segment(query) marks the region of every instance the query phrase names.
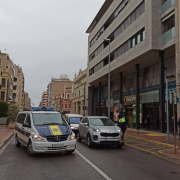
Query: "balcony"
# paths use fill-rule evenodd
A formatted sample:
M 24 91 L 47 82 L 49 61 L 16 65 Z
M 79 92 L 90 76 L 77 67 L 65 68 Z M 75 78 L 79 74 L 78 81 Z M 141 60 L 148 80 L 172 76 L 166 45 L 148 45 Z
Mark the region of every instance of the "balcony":
M 166 2 L 161 5 L 161 12 L 162 14 L 167 10 L 173 5 L 175 4 L 175 0 L 167 0 Z
M 175 27 L 173 27 L 173 28 L 166 32 L 167 33 L 162 34 L 162 44 L 170 40 L 175 37 Z

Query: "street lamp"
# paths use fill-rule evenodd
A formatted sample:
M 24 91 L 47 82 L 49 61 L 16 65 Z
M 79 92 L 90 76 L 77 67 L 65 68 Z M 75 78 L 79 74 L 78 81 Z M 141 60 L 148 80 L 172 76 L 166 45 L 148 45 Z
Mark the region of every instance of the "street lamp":
M 169 99 L 168 92 L 168 81 L 170 80 L 174 80 L 175 78 L 176 77 L 172 74 L 167 76 L 166 77 L 166 107 L 167 119 L 166 123 L 167 121 L 167 143 L 169 143 L 169 115 L 168 106 L 169 102 L 168 97 Z
M 110 120 L 110 42 L 111 40 L 106 38 L 105 40 L 104 38 L 104 42 L 108 42 L 109 44 L 109 60 L 108 61 L 109 65 L 108 78 L 108 117 Z

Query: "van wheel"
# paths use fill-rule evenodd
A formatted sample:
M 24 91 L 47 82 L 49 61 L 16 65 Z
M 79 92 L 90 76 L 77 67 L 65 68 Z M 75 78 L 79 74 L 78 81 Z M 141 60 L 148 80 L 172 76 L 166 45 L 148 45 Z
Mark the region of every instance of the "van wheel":
M 15 137 L 15 143 L 16 147 L 20 147 L 21 145 L 21 144 L 18 140 L 17 134 Z
M 88 133 L 87 140 L 87 144 L 89 148 L 92 148 L 92 144 L 90 135 Z
M 27 146 L 27 151 L 29 156 L 34 156 L 35 152 L 34 154 L 32 143 L 30 140 Z
M 79 131 L 77 134 L 77 138 L 78 142 L 81 142 L 82 140 L 80 136 L 80 135 Z

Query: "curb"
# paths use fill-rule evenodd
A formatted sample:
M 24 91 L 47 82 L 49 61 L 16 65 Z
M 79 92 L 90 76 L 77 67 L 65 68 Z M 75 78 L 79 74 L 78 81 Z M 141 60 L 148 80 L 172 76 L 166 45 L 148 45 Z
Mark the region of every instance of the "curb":
M 153 143 L 159 145 L 161 145 L 167 147 L 174 148 L 174 145 L 169 144 L 156 141 L 147 139 L 145 138 L 138 137 L 129 135 L 124 135 L 127 137 L 133 138 L 134 139 L 141 140 L 146 142 Z M 178 147 L 177 146 L 177 148 L 178 148 Z
M 179 158 L 172 156 L 166 154 L 162 152 L 164 150 L 160 151 L 159 150 L 158 155 L 161 157 L 167 159 L 180 165 L 180 158 Z
M 14 136 L 14 132 L 1 144 L 0 149 L 0 151 L 3 147 L 11 138 L 12 137 Z

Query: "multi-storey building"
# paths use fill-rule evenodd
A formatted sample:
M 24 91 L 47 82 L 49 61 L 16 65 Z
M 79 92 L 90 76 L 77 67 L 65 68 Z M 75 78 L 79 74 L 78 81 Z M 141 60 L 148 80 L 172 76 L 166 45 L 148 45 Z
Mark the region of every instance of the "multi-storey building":
M 18 78 L 19 90 L 19 108 L 22 109 L 24 108 L 24 103 L 23 105 L 24 99 L 24 75 L 21 67 L 18 66 L 18 75 L 17 73 Z
M 2 59 L 2 54 L 0 50 L 0 90 L 1 90 L 2 76 L 2 67 L 1 69 L 2 65 L 1 66 Z M 1 92 L 0 94 L 0 101 L 1 99 Z
M 24 93 L 23 98 L 23 109 L 27 109 L 30 110 L 31 108 L 31 99 L 29 97 L 28 93 L 24 91 L 23 95 Z
M 169 117 L 166 117 L 165 105 L 165 84 L 167 76 L 171 74 L 177 77 L 173 79 L 169 79 L 168 86 L 168 95 L 172 91 L 176 93 L 175 104 L 176 120 L 180 113 L 180 105 L 179 101 L 180 93 L 180 62 L 179 58 L 180 46 L 179 32 L 180 30 L 179 25 L 180 5 L 178 0 L 106 0 L 100 10 L 87 30 L 89 34 L 88 43 L 88 56 L 87 83 L 90 84 L 89 90 L 89 115 L 107 115 L 107 107 L 110 106 L 111 116 L 112 119 L 117 120 L 119 112 L 123 114 L 131 127 L 136 126 L 138 129 L 146 126 L 145 121 L 148 114 L 151 119 L 151 127 L 165 133 L 166 127 L 166 118 L 171 119 L 173 114 L 172 105 L 169 100 Z M 108 91 L 107 85 L 109 72 L 111 77 L 110 90 L 110 104 L 107 103 Z
M 20 95 L 19 97 L 20 91 L 19 93 L 20 89 L 20 81 L 18 76 L 18 72 L 19 68 L 17 65 L 14 65 L 14 73 L 13 88 L 13 102 L 17 104 L 18 104 L 19 107 L 19 101 Z
M 67 87 L 72 87 L 73 85 L 73 81 L 70 81 L 67 75 L 62 75 L 59 79 L 54 79 L 53 77 L 50 83 L 49 83 L 47 87 L 48 101 L 48 107 L 53 107 L 55 110 L 57 107 L 57 103 L 55 103 L 55 101 L 56 97 L 61 96 L 62 92 L 64 92 L 64 88 Z
M 1 78 L 2 76 L 1 88 L 0 92 L 1 100 L 5 101 L 9 103 L 12 103 L 13 101 L 13 86 L 14 74 L 14 70 L 12 61 L 10 59 L 9 55 L 5 53 L 2 53 L 1 64 Z
M 87 104 L 88 91 L 87 82 L 86 84 L 87 80 L 87 77 L 86 79 L 87 70 L 82 71 L 80 68 L 78 75 L 75 74 L 74 80 L 74 84 L 73 99 L 73 109 L 74 113 L 84 115 L 84 116 L 88 114 L 87 111 L 87 106 L 88 102 Z
M 41 101 L 39 106 L 42 107 L 47 107 L 48 105 L 48 96 L 47 91 L 44 91 L 42 94 Z

